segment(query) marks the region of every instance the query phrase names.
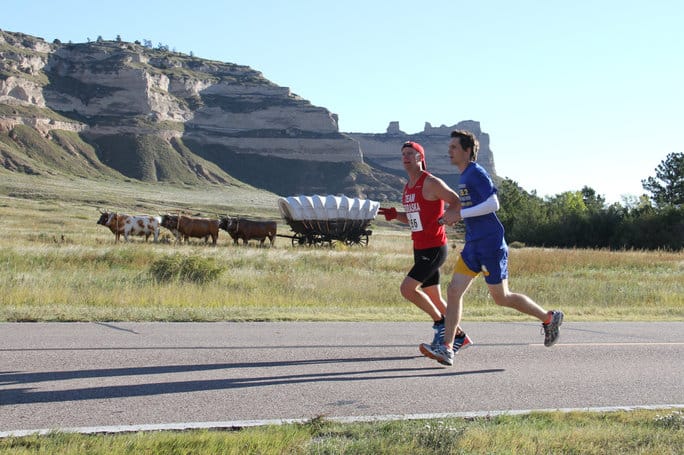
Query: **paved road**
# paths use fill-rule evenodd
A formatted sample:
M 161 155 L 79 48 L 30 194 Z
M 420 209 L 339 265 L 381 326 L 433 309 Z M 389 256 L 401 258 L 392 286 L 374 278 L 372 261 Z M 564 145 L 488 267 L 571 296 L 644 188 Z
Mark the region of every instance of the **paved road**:
M 454 367 L 444 367 L 418 354 L 417 343 L 432 336 L 428 323 L 0 323 L 0 433 L 22 430 L 112 426 L 205 423 L 209 426 L 229 426 L 233 423 L 278 419 L 308 419 L 318 416 L 365 419 L 371 416 L 389 416 L 598 407 L 666 406 L 684 404 L 684 323 L 564 323 L 559 344 L 552 348 L 543 347 L 538 323 L 468 323 L 466 327 L 476 345 L 457 355 Z

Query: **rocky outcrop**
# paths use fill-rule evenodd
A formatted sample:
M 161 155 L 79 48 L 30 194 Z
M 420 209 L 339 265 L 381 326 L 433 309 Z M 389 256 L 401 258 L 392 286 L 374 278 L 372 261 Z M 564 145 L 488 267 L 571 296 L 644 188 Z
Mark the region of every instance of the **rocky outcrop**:
M 420 143 L 425 148 L 427 168 L 434 174 L 445 180 L 450 186 L 455 187 L 458 182 L 459 173 L 457 168 L 451 164 L 448 154 L 448 146 L 451 139 L 450 135 L 453 130 L 465 130 L 474 134 L 478 139 L 480 146 L 477 160 L 491 175 L 496 175 L 493 154 L 489 146 L 490 142 L 489 135 L 481 131 L 480 122 L 468 120 L 460 122 L 452 126 L 441 125 L 440 127 L 433 127 L 427 121 L 422 132 L 411 134 L 406 133 L 400 129 L 399 121 L 390 121 L 385 134 L 351 133 L 346 133 L 358 141 L 365 161 L 377 168 L 400 175 L 405 173 L 401 160 L 400 149 L 403 142 L 410 140 Z
M 273 158 L 285 160 L 297 180 L 297 164 L 304 162 L 364 164 L 357 142 L 339 132 L 336 116 L 324 108 L 315 106 L 293 93 L 286 87 L 277 86 L 249 67 L 207 60 L 119 41 L 102 41 L 76 44 L 46 43 L 43 39 L 19 33 L 0 31 L 0 131 L 7 134 L 19 125 L 34 127 L 47 142 L 51 140 L 51 130 L 76 131 L 86 143 L 92 145 L 101 161 L 126 176 L 151 180 L 208 181 L 220 183 L 229 180 L 228 169 L 207 171 L 206 157 L 250 157 L 240 161 L 243 166 L 267 167 Z M 2 148 L 8 162 L 34 162 L 30 169 L 41 172 L 40 154 L 31 153 L 16 139 L 14 146 Z M 203 170 L 180 177 L 169 169 L 168 160 L 176 161 L 179 148 L 184 150 L 183 161 L 192 169 Z M 327 180 L 323 175 L 316 181 L 308 182 L 302 177 L 299 185 L 304 192 L 308 184 L 319 186 Z M 348 190 L 337 182 L 327 182 L 331 192 Z M 148 170 L 143 173 L 132 164 L 144 163 Z M 268 189 L 278 192 L 278 179 Z M 242 175 L 251 174 L 250 170 L 242 169 Z M 148 137 L 160 138 L 163 143 Z
M 281 194 L 321 192 L 392 199 L 398 199 L 402 188 L 402 175 L 397 172 L 396 147 L 401 135 L 398 127 L 384 135 L 342 134 L 339 129 L 336 115 L 267 80 L 261 73 L 246 66 L 213 61 L 121 41 L 102 41 L 75 44 L 47 43 L 40 38 L 0 30 L 0 151 L 7 169 L 40 173 L 63 161 L 57 156 L 66 136 L 58 132 L 75 133 L 68 139 L 85 159 L 61 164 L 62 171 L 83 165 L 78 174 L 110 168 L 123 176 L 150 181 L 176 181 L 190 184 L 204 182 L 224 184 L 238 180 Z M 441 133 L 425 131 L 426 137 L 441 137 Z M 434 144 L 426 141 L 426 149 L 438 146 L 436 138 Z

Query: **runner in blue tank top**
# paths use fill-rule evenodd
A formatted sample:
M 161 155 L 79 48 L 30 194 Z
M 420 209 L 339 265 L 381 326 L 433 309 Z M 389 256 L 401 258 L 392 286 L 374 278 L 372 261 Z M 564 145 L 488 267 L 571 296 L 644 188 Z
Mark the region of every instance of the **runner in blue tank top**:
M 443 223 L 450 225 L 463 219 L 466 229 L 465 244 L 455 266 L 451 281 L 447 290 L 447 311 L 445 322 L 444 344 L 430 349 L 429 356 L 446 365 L 453 365 L 453 356 L 462 347 L 446 340 L 453 340 L 456 327 L 460 325 L 464 295 L 476 277 L 482 272 L 491 296 L 497 305 L 511 308 L 539 319 L 542 323 L 545 346 L 550 347 L 557 341 L 564 314 L 560 311 L 547 311 L 526 295 L 511 292 L 508 287 L 508 249 L 504 236 L 504 228 L 495 213 L 499 206 L 496 188 L 486 170 L 476 162 L 479 145 L 474 135 L 466 131 L 452 131 L 449 147 L 450 162 L 459 168 L 461 174 L 457 192 L 461 201 L 461 207 L 448 207 L 443 217 Z
M 484 168 L 475 162 L 469 162 L 460 177 L 457 191 L 461 199 L 463 208 L 468 208 L 480 205 L 498 193 L 491 179 Z M 466 229 L 466 242 L 477 241 L 482 241 L 492 248 L 498 248 L 505 245 L 503 226 L 494 211 L 482 215 L 463 218 Z

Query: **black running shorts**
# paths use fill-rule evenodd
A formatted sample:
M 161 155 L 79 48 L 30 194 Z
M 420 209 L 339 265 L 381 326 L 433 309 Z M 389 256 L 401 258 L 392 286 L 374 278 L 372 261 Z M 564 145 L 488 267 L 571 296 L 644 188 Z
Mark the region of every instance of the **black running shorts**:
M 448 251 L 447 245 L 443 245 L 439 247 L 418 250 L 414 248 L 414 265 L 407 275 L 412 278 L 422 283 L 423 288 L 439 284 L 440 280 L 440 268 L 446 260 Z

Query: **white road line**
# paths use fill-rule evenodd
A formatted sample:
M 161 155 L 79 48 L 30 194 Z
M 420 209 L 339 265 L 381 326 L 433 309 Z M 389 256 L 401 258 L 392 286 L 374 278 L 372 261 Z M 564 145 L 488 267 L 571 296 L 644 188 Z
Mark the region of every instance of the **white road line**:
M 0 432 L 0 438 L 15 437 L 22 437 L 34 435 L 45 435 L 58 432 L 65 433 L 96 434 L 107 434 L 149 431 L 180 431 L 198 429 L 236 429 L 269 425 L 298 424 L 304 424 L 312 419 L 272 419 L 270 420 L 255 420 L 208 422 L 196 422 L 157 424 L 82 427 L 4 431 Z M 655 410 L 684 409 L 684 404 L 665 404 L 661 405 L 627 406 L 544 409 L 489 411 L 446 413 L 363 416 L 333 417 L 323 417 L 328 421 L 340 423 L 355 423 L 389 421 L 459 418 L 471 419 L 479 417 L 490 417 L 504 415 L 523 415 L 535 412 L 610 412 L 644 410 Z
M 680 346 L 684 345 L 684 342 L 588 342 L 584 343 L 558 343 L 554 345 L 554 347 L 569 346 L 574 346 L 572 347 L 581 346 L 643 346 Z M 540 347 L 544 347 L 544 345 L 535 343 L 528 346 Z

